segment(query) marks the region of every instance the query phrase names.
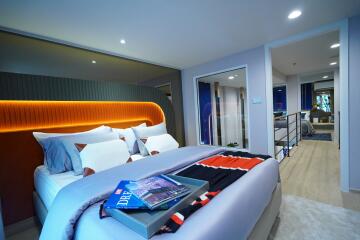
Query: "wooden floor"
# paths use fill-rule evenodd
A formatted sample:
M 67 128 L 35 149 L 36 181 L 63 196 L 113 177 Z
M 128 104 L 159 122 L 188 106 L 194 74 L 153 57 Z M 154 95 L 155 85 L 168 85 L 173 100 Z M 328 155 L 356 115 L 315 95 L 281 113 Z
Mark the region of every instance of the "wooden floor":
M 303 140 L 292 152 L 291 156 L 284 159 L 280 165 L 280 172 L 282 183 L 282 189 L 284 194 L 290 194 L 337 206 L 360 211 L 360 193 L 356 192 L 344 193 L 340 191 L 339 168 L 339 151 L 335 143 L 328 141 L 317 141 Z

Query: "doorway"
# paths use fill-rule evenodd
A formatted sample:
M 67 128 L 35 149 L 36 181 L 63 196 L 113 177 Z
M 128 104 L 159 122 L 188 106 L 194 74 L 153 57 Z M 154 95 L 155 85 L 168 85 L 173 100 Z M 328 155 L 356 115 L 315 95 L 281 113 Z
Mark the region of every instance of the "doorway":
M 327 63 L 328 69 L 305 71 L 300 74 L 294 74 L 285 77 L 292 80 L 290 84 L 297 85 L 297 91 L 294 95 L 297 99 L 296 104 L 288 103 L 287 107 L 287 111 L 297 111 L 301 112 L 302 102 L 306 102 L 306 97 L 301 94 L 302 84 L 306 83 L 305 77 L 312 77 L 317 74 L 322 77 L 317 81 L 326 80 L 332 80 L 326 71 L 330 69 L 333 74 L 338 76 L 339 81 L 337 91 L 334 95 L 339 94 L 338 109 L 336 109 L 336 103 L 334 103 L 332 116 L 326 116 L 321 113 L 317 119 L 321 123 L 327 123 L 333 121 L 337 123 L 338 127 L 340 154 L 340 187 L 343 192 L 349 192 L 349 154 L 348 141 L 349 137 L 348 120 L 348 40 L 347 21 L 341 21 L 334 24 L 324 26 L 315 30 L 294 36 L 286 39 L 273 42 L 265 46 L 266 70 L 267 84 L 266 88 L 268 99 L 267 107 L 268 111 L 267 123 L 269 127 L 268 130 L 269 139 L 268 144 L 269 153 L 274 153 L 274 136 L 273 132 L 274 128 L 273 105 L 273 61 L 272 54 L 274 49 L 283 47 L 289 45 L 307 41 L 313 38 L 318 38 L 324 35 L 336 32 L 338 36 L 337 46 L 339 51 L 338 55 L 338 59 L 333 59 L 329 58 Z M 322 95 L 323 89 L 319 93 L 314 93 L 313 97 L 316 103 L 317 98 L 322 103 L 327 100 L 321 97 L 327 95 L 326 99 L 330 102 L 329 94 Z M 296 62 L 290 61 L 294 68 L 300 65 Z M 312 101 L 314 110 L 320 110 L 316 104 Z M 338 69 L 336 72 L 331 68 L 335 65 L 338 65 Z M 326 106 L 331 109 L 330 103 Z M 302 117 L 308 114 L 302 113 Z M 291 92 L 289 88 L 287 93 Z M 288 82 L 288 87 L 290 83 Z

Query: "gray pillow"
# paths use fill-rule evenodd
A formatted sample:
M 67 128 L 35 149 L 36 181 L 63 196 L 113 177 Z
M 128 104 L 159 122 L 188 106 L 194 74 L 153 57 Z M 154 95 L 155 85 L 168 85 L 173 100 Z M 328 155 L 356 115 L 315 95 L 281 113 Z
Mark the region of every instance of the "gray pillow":
M 146 149 L 144 142 L 145 141 L 146 143 L 146 138 L 148 137 L 161 135 L 167 133 L 165 122 L 156 125 L 148 127 L 136 127 L 132 128 L 135 134 L 139 148 L 141 155 L 145 156 L 149 154 Z

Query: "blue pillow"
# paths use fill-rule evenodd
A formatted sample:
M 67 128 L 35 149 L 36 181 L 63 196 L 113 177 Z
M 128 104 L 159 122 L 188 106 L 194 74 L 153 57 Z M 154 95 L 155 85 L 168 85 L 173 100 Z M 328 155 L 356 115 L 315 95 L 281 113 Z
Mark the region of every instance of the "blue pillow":
M 68 171 L 71 171 L 73 168 L 71 159 L 69 155 L 66 151 L 62 141 L 55 139 L 54 139 L 49 138 L 42 141 L 41 144 L 43 148 L 44 152 L 44 157 L 45 164 L 51 175 L 52 174 L 56 174 Z
M 112 140 L 119 139 L 118 134 L 111 132 L 109 133 L 95 133 L 83 135 L 77 135 L 65 136 L 51 137 L 42 142 L 43 147 L 45 155 L 45 159 L 46 165 L 51 173 L 50 168 L 55 173 L 60 171 L 64 172 L 65 171 L 73 170 L 75 175 L 79 175 L 83 173 L 83 169 L 82 166 L 79 152 L 74 144 L 78 143 L 85 144 L 95 143 Z M 53 169 L 56 165 L 56 170 Z M 62 165 L 65 168 L 61 168 Z M 71 169 L 68 167 L 71 166 Z M 44 142 L 47 144 L 43 144 Z

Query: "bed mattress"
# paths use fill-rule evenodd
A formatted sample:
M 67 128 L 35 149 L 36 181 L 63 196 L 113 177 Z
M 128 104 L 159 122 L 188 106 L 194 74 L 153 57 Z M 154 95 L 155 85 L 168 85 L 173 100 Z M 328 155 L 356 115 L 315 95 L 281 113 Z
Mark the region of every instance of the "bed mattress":
M 48 170 L 44 165 L 40 165 L 35 169 L 34 176 L 34 183 L 35 189 L 37 193 L 47 209 L 49 209 L 57 194 L 62 188 L 73 182 L 82 178 L 82 175 L 75 176 L 73 171 L 70 171 L 58 174 L 51 174 Z M 130 157 L 135 161 L 144 158 L 141 154 L 135 154 Z
M 36 167 L 34 174 L 34 183 L 36 192 L 37 192 L 44 204 L 48 210 L 57 194 L 62 188 L 71 183 L 82 178 L 82 175 L 75 176 L 73 171 L 66 172 L 58 174 L 51 175 L 47 168 L 43 165 Z

